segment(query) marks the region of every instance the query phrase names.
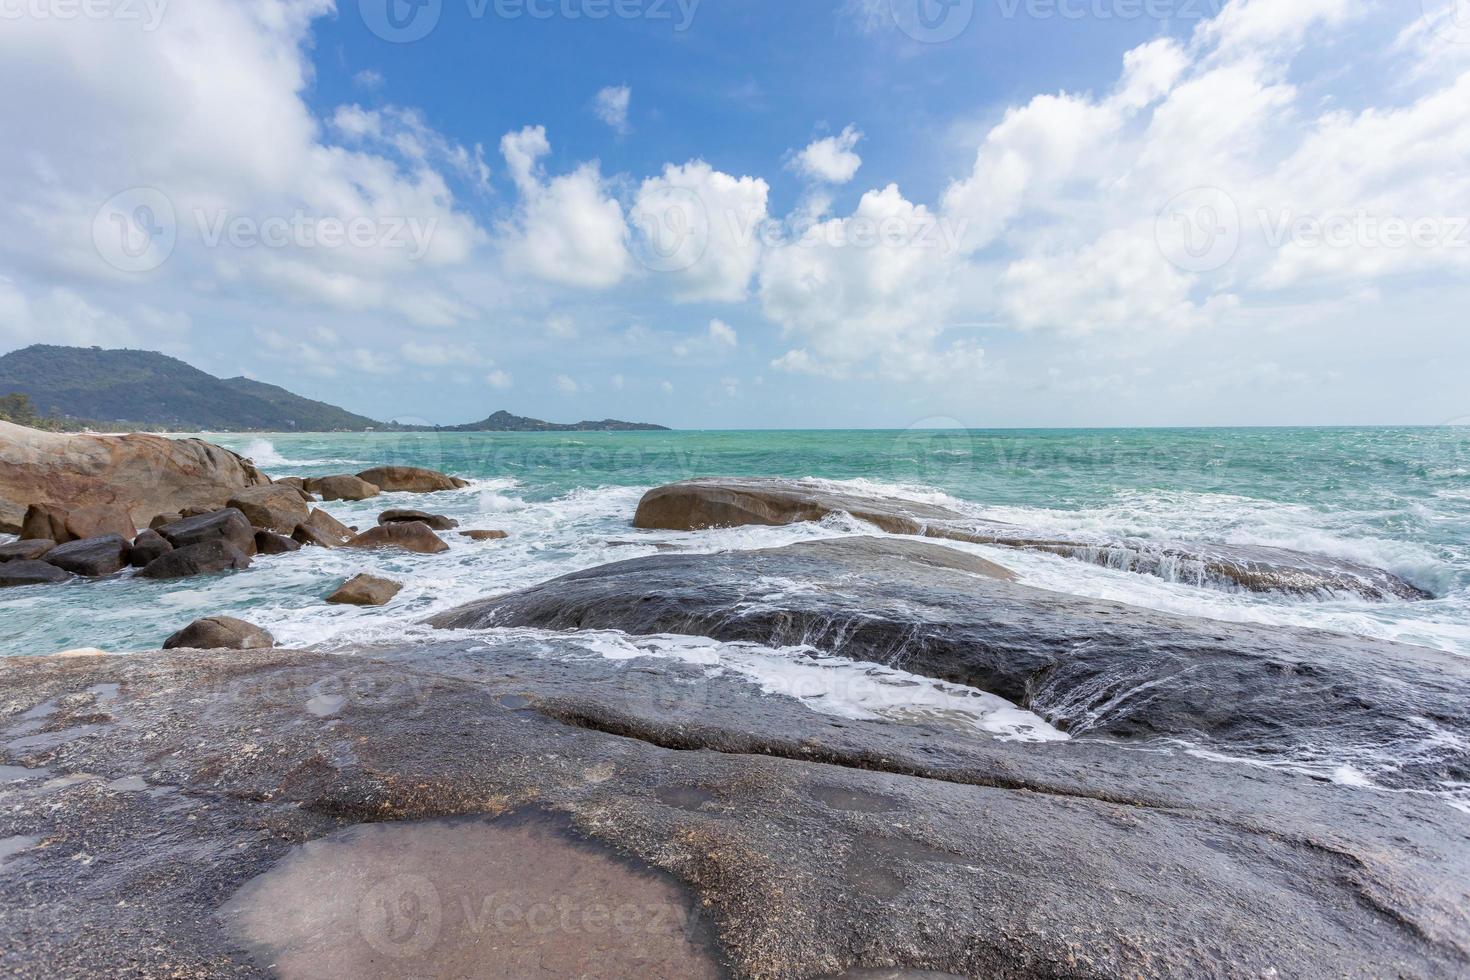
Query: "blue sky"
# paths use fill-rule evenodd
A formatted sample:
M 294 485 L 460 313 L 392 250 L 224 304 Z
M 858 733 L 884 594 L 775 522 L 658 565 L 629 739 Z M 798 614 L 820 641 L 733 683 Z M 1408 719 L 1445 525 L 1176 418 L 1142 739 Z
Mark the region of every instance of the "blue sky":
M 694 428 L 1437 423 L 1470 416 L 1464 385 L 1470 230 L 1470 13 L 1451 0 L 999 0 L 619 1 L 626 16 L 588 17 L 600 0 L 534 0 L 550 17 L 504 16 L 532 0 L 190 0 L 102 0 L 84 17 L 64 0 L 24 0 L 1 20 L 0 210 L 13 234 L 0 237 L 0 348 L 46 342 L 158 348 L 220 375 L 247 374 L 375 416 L 457 424 L 502 408 L 559 420 L 613 416 Z M 409 34 L 384 27 L 388 3 Z

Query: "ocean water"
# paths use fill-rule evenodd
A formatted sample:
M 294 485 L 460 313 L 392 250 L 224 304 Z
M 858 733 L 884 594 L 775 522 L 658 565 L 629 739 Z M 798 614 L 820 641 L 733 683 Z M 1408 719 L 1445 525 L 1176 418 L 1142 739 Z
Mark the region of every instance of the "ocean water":
M 228 613 L 265 626 L 285 645 L 331 648 L 414 635 L 422 618 L 469 601 L 603 563 L 657 553 L 662 545 L 709 551 L 775 546 L 812 538 L 875 532 L 852 519 L 782 528 L 744 528 L 687 534 L 634 531 L 629 524 L 640 495 L 652 486 L 697 476 L 775 475 L 917 498 L 1057 536 L 1271 545 L 1350 559 L 1392 570 L 1435 596 L 1429 601 L 1374 603 L 1347 596 L 1310 598 L 1248 594 L 1175 582 L 1046 555 L 950 543 L 1001 563 L 1038 587 L 1226 621 L 1301 625 L 1419 644 L 1470 657 L 1470 428 L 1168 430 L 679 432 L 675 433 L 205 435 L 247 456 L 274 477 L 350 473 L 385 463 L 427 466 L 471 479 L 468 489 L 430 496 L 386 495 L 370 501 L 324 505 L 344 522 L 367 527 L 388 506 L 411 506 L 449 515 L 468 528 L 504 529 L 510 540 L 481 544 L 449 534 L 450 553 L 434 556 L 307 549 L 292 555 L 259 559 L 242 574 L 159 584 L 127 576 L 57 588 L 10 589 L 0 594 L 0 655 L 44 654 L 84 646 L 120 653 L 156 648 L 167 635 L 200 616 Z M 572 644 L 589 657 L 676 657 L 805 699 L 814 709 L 853 717 L 924 718 L 1025 740 L 1066 737 L 1030 713 L 986 695 L 878 667 L 837 660 L 806 649 L 771 649 L 685 638 L 588 633 Z M 321 600 L 347 577 L 367 570 L 406 582 L 404 593 L 383 610 L 327 606 Z M 1325 760 L 1320 772 L 1342 782 L 1372 782 L 1363 772 Z

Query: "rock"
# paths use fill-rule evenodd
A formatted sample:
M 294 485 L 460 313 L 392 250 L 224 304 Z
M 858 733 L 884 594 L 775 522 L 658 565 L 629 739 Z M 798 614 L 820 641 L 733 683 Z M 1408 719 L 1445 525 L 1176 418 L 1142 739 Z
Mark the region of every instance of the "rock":
M 259 649 L 142 654 L 74 661 L 0 658 L 0 730 L 40 705 L 54 705 L 42 744 L 9 747 L 8 765 L 59 770 L 4 789 L 0 838 L 14 847 L 0 878 L 0 914 L 25 926 L 6 931 L 5 966 L 17 976 L 91 976 L 122 964 L 136 976 L 570 976 L 588 970 L 610 977 L 704 977 L 721 962 L 730 977 L 804 978 L 901 969 L 971 977 L 1460 977 L 1470 961 L 1470 860 L 1465 816 L 1436 799 L 1338 786 L 1271 769 L 1083 739 L 1043 744 L 1008 742 L 936 717 L 868 719 L 821 712 L 732 672 L 662 656 L 619 662 L 589 655 L 577 638 L 506 636 L 387 642 L 334 654 Z M 671 921 L 687 939 L 686 959 L 667 959 L 652 930 Z M 109 778 L 142 774 L 147 792 L 108 792 Z M 608 854 L 637 876 L 612 877 Z
M 43 561 L 21 559 L 0 563 L 0 588 L 14 587 L 38 584 L 52 584 L 66 581 L 74 577 L 67 572 Z
M 264 475 L 236 454 L 197 439 L 172 439 L 143 433 L 117 436 L 44 432 L 0 421 L 0 531 L 17 533 L 27 507 L 34 504 L 67 511 L 95 508 L 117 508 L 128 513 L 128 529 L 93 527 L 88 530 L 131 535 L 131 531 L 157 514 L 178 512 L 187 506 L 219 508 L 238 490 L 268 482 Z
M 1319 766 L 1324 758 L 1359 767 L 1392 788 L 1423 789 L 1470 780 L 1470 760 L 1459 747 L 1470 743 L 1470 660 L 1415 646 L 1290 627 L 1220 623 L 1040 590 L 1012 582 L 1004 570 L 966 553 L 926 543 L 890 538 L 845 538 L 755 552 L 661 555 L 594 568 L 432 618 L 432 625 L 451 628 L 517 627 L 687 634 L 776 646 L 809 644 L 837 656 L 878 663 L 992 693 L 1027 708 L 1067 732 L 1135 741 L 1184 740 L 1214 751 L 1282 764 Z
M 129 541 L 120 535 L 112 534 L 61 544 L 45 554 L 44 561 L 73 574 L 85 577 L 99 577 L 114 574 L 128 565 Z
M 359 574 L 347 582 L 325 600 L 329 603 L 363 606 L 383 606 L 392 600 L 404 587 L 401 583 L 365 574 Z
M 500 540 L 504 540 L 508 538 L 508 533 L 502 530 L 467 530 L 459 532 L 461 536 L 478 542 L 482 542 Z
M 219 508 L 209 507 L 199 507 L 192 506 L 183 508 L 179 516 L 183 520 L 211 515 L 219 512 Z
M 359 478 L 378 487 L 384 492 L 428 493 L 465 488 L 469 485 L 467 481 L 430 469 L 402 466 L 385 466 L 368 470 L 358 474 Z
M 292 539 L 303 546 L 314 547 L 320 547 L 328 549 L 339 547 L 343 542 L 336 541 L 310 525 L 301 524 L 292 533 Z
M 951 509 L 916 501 L 835 491 L 801 481 L 757 478 L 698 479 L 657 488 L 643 496 L 633 522 L 640 529 L 688 531 L 750 525 L 776 526 L 820 520 L 842 512 L 893 534 L 923 536 L 1041 552 L 1196 585 L 1234 591 L 1267 592 L 1326 598 L 1348 594 L 1373 600 L 1421 600 L 1433 596 L 1388 571 L 1339 559 L 1268 547 L 1154 541 L 1141 539 L 1070 541 L 1032 535 L 1020 526 L 973 517 Z
M 222 538 L 213 538 L 194 544 L 178 547 L 173 551 L 163 555 L 147 565 L 140 574 L 150 579 L 175 579 L 249 568 L 250 558 L 229 540 Z
M 228 541 L 237 549 L 248 556 L 254 553 L 254 528 L 247 517 L 237 509 L 230 508 L 201 515 L 192 516 L 157 529 L 159 534 L 169 541 L 176 549 L 220 539 Z
M 426 524 L 432 529 L 438 531 L 446 531 L 459 527 L 459 522 L 444 516 L 430 514 L 422 511 L 402 509 L 391 509 L 380 514 L 378 520 L 379 525 L 419 522 Z
M 290 486 L 307 493 L 305 478 L 293 477 L 283 477 L 281 478 L 275 478 L 273 482 L 278 485 Z
M 354 536 L 356 530 L 348 527 L 328 513 L 320 508 L 312 509 L 309 517 L 305 523 L 329 540 L 334 546 L 344 544 Z
M 130 540 L 136 531 L 125 509 L 115 506 L 80 507 L 69 510 L 47 505 L 32 505 L 27 510 L 23 519 L 20 533 L 22 538 L 39 539 L 49 538 L 60 543 L 65 543 L 116 533 Z
M 301 493 L 293 487 L 269 485 L 244 489 L 231 497 L 226 505 L 241 512 L 254 527 L 289 535 L 298 524 L 306 521 L 309 515 L 309 508 Z
M 172 514 L 161 514 L 156 516 L 149 522 L 148 529 L 155 531 L 162 527 L 183 519 L 182 513 L 174 513 Z
M 135 568 L 143 568 L 161 556 L 172 551 L 173 547 L 165 538 L 154 530 L 150 529 L 139 533 L 129 550 L 128 563 Z
M 275 646 L 275 640 L 268 631 L 247 622 L 227 616 L 217 616 L 198 620 L 168 638 L 163 645 L 164 650 L 183 649 L 210 650 L 220 649 L 239 650 L 269 649 Z
M 260 555 L 274 556 L 298 551 L 302 547 L 301 543 L 291 538 L 265 530 L 258 530 L 255 535 L 256 553 Z
M 433 532 L 427 525 L 420 522 L 402 523 L 375 527 L 355 536 L 343 546 L 366 549 L 393 548 L 425 554 L 438 554 L 449 550 L 448 545 Z
M 0 563 L 17 560 L 37 560 L 56 546 L 56 541 L 45 539 L 21 539 L 21 540 L 0 546 Z
M 305 480 L 305 490 L 318 496 L 324 501 L 357 501 L 379 496 L 380 488 L 356 476 L 338 475 Z

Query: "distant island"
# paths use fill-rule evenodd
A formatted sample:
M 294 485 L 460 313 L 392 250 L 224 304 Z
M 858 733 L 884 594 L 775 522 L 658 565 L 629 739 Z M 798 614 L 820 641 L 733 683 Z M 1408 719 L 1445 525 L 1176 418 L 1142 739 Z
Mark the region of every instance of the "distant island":
M 317 432 L 410 431 L 499 432 L 666 431 L 665 426 L 612 420 L 557 424 L 500 411 L 477 423 L 440 427 L 381 422 L 247 377 L 220 379 L 175 358 L 153 351 L 35 345 L 0 356 L 0 418 L 37 427 L 61 430 L 132 431 L 286 431 Z

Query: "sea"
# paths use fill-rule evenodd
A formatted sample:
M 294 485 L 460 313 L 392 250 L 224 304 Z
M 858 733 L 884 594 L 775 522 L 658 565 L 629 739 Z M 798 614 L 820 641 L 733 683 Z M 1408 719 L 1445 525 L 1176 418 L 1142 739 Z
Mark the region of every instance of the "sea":
M 0 655 L 37 655 L 88 647 L 118 654 L 155 649 L 173 632 L 199 617 L 228 613 L 269 629 L 281 646 L 333 650 L 429 635 L 421 621 L 432 614 L 589 567 L 676 548 L 709 552 L 778 546 L 811 539 L 883 532 L 844 516 L 813 524 L 682 533 L 636 531 L 630 524 L 640 496 L 655 485 L 701 476 L 783 476 L 823 486 L 927 501 L 1061 538 L 1189 541 L 1272 546 L 1343 558 L 1391 570 L 1434 596 L 1426 601 L 1369 602 L 1349 595 L 1299 596 L 1253 594 L 1129 572 L 1061 557 L 951 542 L 930 542 L 979 554 L 1010 568 L 1029 586 L 1216 620 L 1303 626 L 1417 644 L 1470 658 L 1470 427 L 1059 430 L 753 431 L 582 433 L 195 434 L 245 455 L 273 477 L 353 473 L 382 464 L 426 466 L 468 479 L 467 489 L 426 496 L 399 494 L 323 507 L 348 524 L 366 527 L 387 507 L 415 507 L 456 518 L 464 529 L 504 529 L 509 539 L 482 544 L 448 533 L 449 553 L 437 555 L 309 549 L 285 556 L 257 558 L 247 571 L 165 584 L 125 575 L 100 581 L 0 591 Z M 1023 741 L 1066 738 L 1043 719 L 991 695 L 799 647 L 778 649 L 684 637 L 637 637 L 601 630 L 575 636 L 577 655 L 609 659 L 674 658 L 802 699 L 815 711 L 851 717 L 932 720 Z M 325 605 L 323 598 L 359 571 L 384 575 L 407 585 L 390 606 L 371 609 Z M 1301 763 L 1317 776 L 1371 786 L 1374 774 L 1349 762 L 1327 759 Z M 536 630 L 491 631 L 490 642 L 536 643 Z M 1470 792 L 1451 794 L 1470 810 Z

